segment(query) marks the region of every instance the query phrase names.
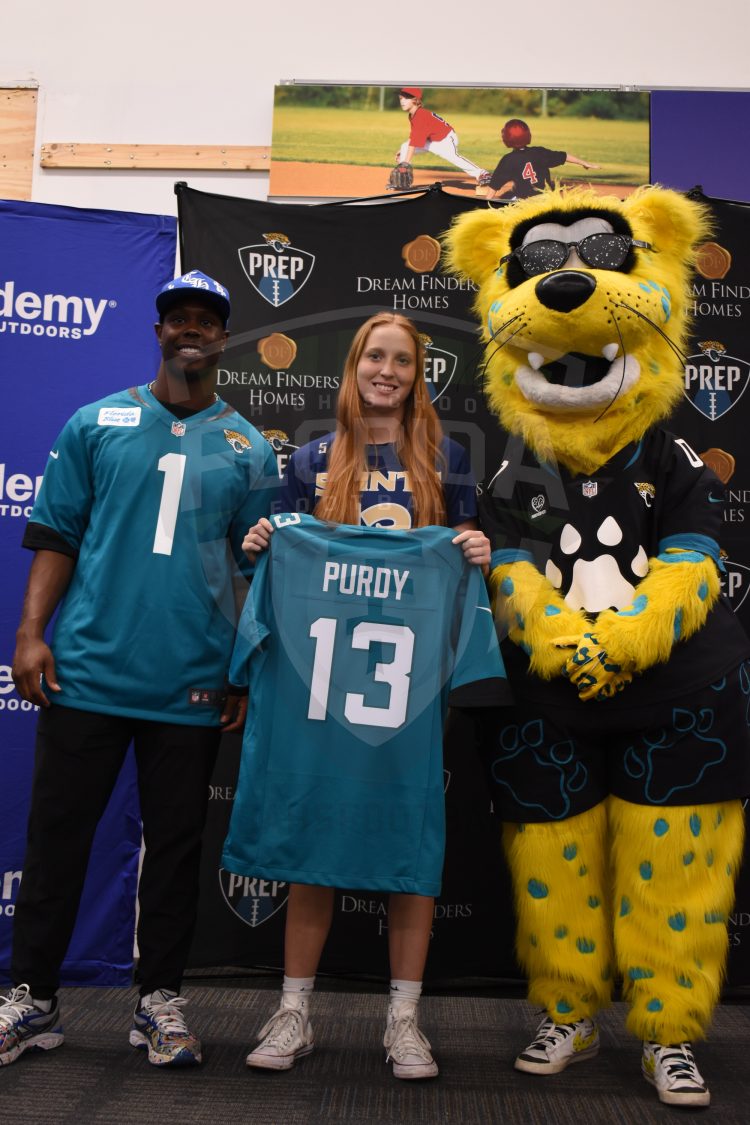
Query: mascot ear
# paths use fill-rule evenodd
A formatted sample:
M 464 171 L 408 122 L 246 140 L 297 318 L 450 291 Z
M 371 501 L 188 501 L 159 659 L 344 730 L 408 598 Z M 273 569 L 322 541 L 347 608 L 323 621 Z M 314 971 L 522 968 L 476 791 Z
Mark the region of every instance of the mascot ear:
M 686 261 L 692 261 L 692 252 L 697 243 L 705 240 L 711 234 L 712 216 L 708 207 L 677 192 L 656 187 L 645 187 L 634 193 L 625 200 L 623 209 L 636 235 L 651 243 L 655 250 Z
M 474 210 L 457 217 L 448 231 L 443 234 L 442 239 L 445 249 L 445 263 L 448 270 L 481 286 L 498 267 L 500 257 L 508 251 L 510 233 L 515 223 L 510 217 L 505 218 L 507 207 Z

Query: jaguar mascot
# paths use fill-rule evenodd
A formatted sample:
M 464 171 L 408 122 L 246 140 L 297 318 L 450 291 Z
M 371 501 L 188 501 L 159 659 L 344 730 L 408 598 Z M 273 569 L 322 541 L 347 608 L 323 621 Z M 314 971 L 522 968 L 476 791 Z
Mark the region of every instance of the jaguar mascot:
M 642 1070 L 663 1103 L 707 1106 L 711 1096 L 695 1062 L 690 1042 L 704 1035 L 719 995 L 728 949 L 727 923 L 743 848 L 743 796 L 750 791 L 748 716 L 750 701 L 750 646 L 721 591 L 722 484 L 686 442 L 662 427 L 681 397 L 693 249 L 710 234 L 710 216 L 705 206 L 675 192 L 647 186 L 622 201 L 586 189 L 547 192 L 503 207 L 474 210 L 458 218 L 446 237 L 448 267 L 477 286 L 476 308 L 485 344 L 486 393 L 504 431 L 505 448 L 493 476 L 480 487 L 480 519 L 494 546 L 490 579 L 516 706 L 493 735 L 488 763 L 514 887 L 518 958 L 529 978 L 529 998 L 545 1010 L 539 1029 L 514 1066 L 532 1074 L 552 1074 L 598 1053 L 596 1013 L 611 1000 L 614 979 L 622 978 L 628 1028 L 643 1041 Z

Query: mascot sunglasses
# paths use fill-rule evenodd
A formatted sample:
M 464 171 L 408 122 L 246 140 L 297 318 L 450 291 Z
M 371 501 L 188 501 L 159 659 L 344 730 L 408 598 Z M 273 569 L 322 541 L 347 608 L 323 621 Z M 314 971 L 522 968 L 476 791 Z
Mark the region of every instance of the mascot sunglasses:
M 568 259 L 571 249 L 575 249 L 582 261 L 593 268 L 615 270 L 623 265 L 631 248 L 653 249 L 650 243 L 623 235 L 611 233 L 594 233 L 576 242 L 565 242 L 549 239 L 540 239 L 518 248 L 500 259 L 500 266 L 516 257 L 525 274 L 530 277 L 560 269 Z

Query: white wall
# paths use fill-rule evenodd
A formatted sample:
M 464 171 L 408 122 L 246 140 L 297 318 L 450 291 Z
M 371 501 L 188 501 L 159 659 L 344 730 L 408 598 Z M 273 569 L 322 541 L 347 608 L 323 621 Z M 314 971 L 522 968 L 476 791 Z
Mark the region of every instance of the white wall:
M 178 178 L 205 190 L 265 199 L 268 179 L 266 173 L 87 172 L 39 169 L 38 155 L 41 142 L 100 142 L 184 144 L 271 144 L 273 85 L 287 80 L 479 85 L 614 86 L 740 89 L 747 86 L 750 20 L 748 0 L 637 0 L 615 5 L 603 0 L 535 0 L 531 3 L 503 0 L 433 0 L 396 4 L 340 0 L 221 0 L 184 0 L 180 3 L 149 0 L 6 0 L 0 25 L 0 83 L 32 79 L 39 83 L 39 108 L 33 196 L 35 201 L 175 214 L 173 184 Z

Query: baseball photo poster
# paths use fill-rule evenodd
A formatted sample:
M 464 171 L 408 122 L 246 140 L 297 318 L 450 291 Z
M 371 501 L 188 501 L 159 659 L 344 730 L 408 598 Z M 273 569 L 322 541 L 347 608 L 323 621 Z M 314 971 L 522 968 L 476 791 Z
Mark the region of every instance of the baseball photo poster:
M 604 193 L 626 194 L 649 179 L 650 94 L 645 91 L 592 89 L 433 87 L 407 82 L 403 86 L 282 84 L 275 87 L 269 199 L 356 198 L 440 183 L 444 189 L 461 195 L 502 200 L 525 197 L 552 183 L 587 183 Z

